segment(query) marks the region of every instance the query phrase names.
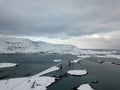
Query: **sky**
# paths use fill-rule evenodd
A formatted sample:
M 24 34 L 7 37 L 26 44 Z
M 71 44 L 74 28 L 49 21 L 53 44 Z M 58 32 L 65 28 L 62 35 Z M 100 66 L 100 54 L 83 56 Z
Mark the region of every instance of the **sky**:
M 44 41 L 49 43 L 62 44 L 71 44 L 76 46 L 80 48 L 86 48 L 97 49 L 95 48 L 102 49 L 120 49 L 120 0 L 0 0 L 0 37 L 10 37 L 27 38 L 36 41 Z

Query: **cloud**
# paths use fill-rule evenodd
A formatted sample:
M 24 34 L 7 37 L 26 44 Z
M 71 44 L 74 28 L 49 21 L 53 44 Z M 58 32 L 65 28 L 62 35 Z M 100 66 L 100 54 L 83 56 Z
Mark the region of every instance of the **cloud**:
M 86 48 L 87 47 L 88 48 L 99 49 L 97 48 L 102 49 L 120 49 L 119 47 L 120 45 L 119 40 L 120 42 L 120 36 L 119 38 L 120 32 L 120 31 L 111 31 L 113 32 L 105 33 L 101 33 L 97 34 L 87 35 L 76 37 L 71 38 L 71 39 L 66 41 L 65 43 L 73 44 L 81 48 Z
M 101 35 L 101 33 L 106 33 L 104 34 L 110 33 L 114 31 L 119 31 L 120 29 L 120 11 L 119 13 L 120 5 L 120 1 L 118 0 L 69 0 L 20 0 L 11 0 L 13 1 L 7 0 L 1 0 L 0 3 L 0 34 L 3 35 L 20 36 L 24 36 L 45 37 L 49 39 L 56 39 L 56 38 L 64 41 L 64 39 L 68 40 L 72 38 L 76 38 L 86 36 L 97 35 Z M 102 42 L 103 38 L 101 40 L 102 44 L 107 41 Z M 97 44 L 97 41 L 93 41 L 96 42 Z

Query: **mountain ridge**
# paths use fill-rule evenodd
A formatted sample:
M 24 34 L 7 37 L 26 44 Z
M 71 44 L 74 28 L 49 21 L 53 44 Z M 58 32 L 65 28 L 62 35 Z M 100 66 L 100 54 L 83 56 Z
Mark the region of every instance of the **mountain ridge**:
M 69 54 L 78 53 L 76 52 L 80 49 L 75 46 L 67 44 L 54 44 L 48 43 L 41 41 L 34 41 L 24 38 L 0 38 L 0 53 L 42 53 L 40 52 L 47 53 L 62 53 L 60 54 L 64 53 L 62 54 L 67 53 Z

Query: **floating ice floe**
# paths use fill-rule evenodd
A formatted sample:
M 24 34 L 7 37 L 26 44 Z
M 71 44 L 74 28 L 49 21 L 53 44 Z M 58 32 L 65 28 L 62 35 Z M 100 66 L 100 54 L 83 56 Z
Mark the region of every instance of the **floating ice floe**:
M 91 56 L 89 55 L 79 55 L 76 57 L 81 58 L 89 58 Z
M 78 63 L 80 59 L 75 59 L 77 60 L 71 60 L 70 63 Z
M 10 67 L 14 67 L 18 64 L 14 63 L 0 63 L 0 68 Z
M 6 80 L 1 80 L 0 83 L 0 90 L 46 90 L 48 86 L 52 84 L 54 81 L 55 83 L 55 79 L 56 78 L 47 76 L 44 76 L 40 77 L 36 77 L 28 78 L 30 77 L 26 78 L 18 78 Z
M 69 63 L 77 63 L 81 60 L 86 58 L 88 57 L 81 57 L 81 58 L 69 61 L 71 62 Z
M 35 75 L 36 76 L 41 76 L 51 72 L 59 70 L 61 68 L 56 67 L 58 66 L 54 66 L 52 67 L 47 69 Z
M 63 60 L 58 59 L 56 59 L 52 61 L 56 62 L 61 62 Z
M 88 84 L 82 84 L 84 85 L 80 85 L 77 89 L 78 90 L 95 90 Z
M 55 82 L 55 77 L 43 76 L 42 75 L 55 71 L 60 69 L 56 66 L 52 66 L 54 67 L 48 68 L 48 69 L 41 72 L 40 73 L 30 77 L 21 78 L 17 78 L 5 80 L 1 80 L 0 83 L 0 90 L 46 90 L 48 86 Z
M 83 75 L 87 74 L 87 70 L 70 70 L 66 72 L 69 74 L 72 75 Z

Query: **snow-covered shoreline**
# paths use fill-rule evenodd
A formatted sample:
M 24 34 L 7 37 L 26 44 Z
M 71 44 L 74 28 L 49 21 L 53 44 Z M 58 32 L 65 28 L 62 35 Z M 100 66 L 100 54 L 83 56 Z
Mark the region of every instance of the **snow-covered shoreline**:
M 55 66 L 51 67 L 33 76 L 37 76 L 38 77 L 46 74 L 51 72 L 59 70 L 61 68 L 56 67 L 58 66 Z
M 0 68 L 1 68 L 14 67 L 18 65 L 15 63 L 0 63 Z
M 88 56 L 83 56 L 85 57 L 79 57 L 78 59 L 72 60 L 71 59 L 70 63 L 77 63 L 81 60 L 86 59 L 84 58 L 88 58 Z
M 17 78 L 5 80 L 1 80 L 0 83 L 0 90 L 46 90 L 48 86 L 55 82 L 55 78 L 53 77 L 46 76 L 42 76 L 40 77 L 36 77 L 28 78 L 30 77 L 26 78 L 28 77 L 24 78 Z
M 51 72 L 58 70 L 60 69 L 56 66 L 52 66 L 54 67 L 51 67 L 33 76 L 29 77 L 17 78 L 4 80 L 0 80 L 0 90 L 46 90 L 48 86 L 55 82 L 55 79 L 57 78 L 48 76 L 42 76 L 44 75 Z
M 113 58 L 120 59 L 120 55 L 113 55 L 110 54 L 102 56 L 96 55 L 96 57 L 105 58 Z

